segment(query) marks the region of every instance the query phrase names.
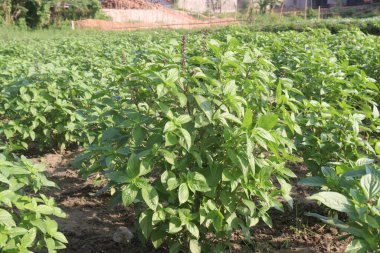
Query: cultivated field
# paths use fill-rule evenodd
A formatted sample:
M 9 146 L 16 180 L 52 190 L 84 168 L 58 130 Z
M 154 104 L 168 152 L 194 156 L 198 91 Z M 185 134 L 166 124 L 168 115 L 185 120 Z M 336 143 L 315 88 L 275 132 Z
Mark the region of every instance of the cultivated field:
M 248 27 L 232 27 L 215 30 L 190 31 L 102 32 L 98 31 L 52 32 L 36 32 L 17 37 L 4 34 L 0 40 L 0 231 L 0 247 L 3 252 L 40 252 L 42 248 L 52 252 L 187 252 L 374 252 L 380 249 L 380 120 L 379 116 L 380 88 L 380 38 L 354 29 L 340 31 L 334 34 L 325 29 L 310 29 L 304 32 L 254 32 Z

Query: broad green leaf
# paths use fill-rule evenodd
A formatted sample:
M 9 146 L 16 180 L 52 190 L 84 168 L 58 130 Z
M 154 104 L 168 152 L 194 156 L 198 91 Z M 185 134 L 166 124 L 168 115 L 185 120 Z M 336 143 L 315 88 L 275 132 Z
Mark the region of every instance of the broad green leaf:
M 190 223 L 186 223 L 186 228 L 195 238 L 199 239 L 199 230 L 197 226 L 193 223 L 189 222 Z
M 177 129 L 177 127 L 173 122 L 169 121 L 165 124 L 164 131 L 164 133 L 171 132 L 172 132 Z
M 217 232 L 222 230 L 222 229 L 224 217 L 222 213 L 218 210 L 214 210 L 210 212 L 208 216 L 212 221 L 212 223 Z
M 367 198 L 367 199 L 371 199 L 376 196 L 380 194 L 380 177 L 376 175 L 372 174 L 367 174 L 361 178 L 360 183 L 361 186 Z
M 172 217 L 171 219 L 170 217 L 169 226 L 169 233 L 174 234 L 175 234 L 181 231 L 182 229 L 182 223 L 180 219 L 181 218 L 176 217 Z
M 139 176 L 142 176 L 147 174 L 152 171 L 153 167 L 153 161 L 149 159 L 145 159 L 143 160 L 142 160 L 140 164 L 140 167 L 139 172 L 140 170 Z
M 152 212 L 149 210 L 146 211 L 142 213 L 141 214 L 139 218 L 139 222 L 140 228 L 145 239 L 148 239 L 151 233 L 153 228 L 152 227 Z
M 136 145 L 140 145 L 141 143 L 144 139 L 145 132 L 143 128 L 140 126 L 135 126 L 133 129 L 132 134 L 134 139 L 136 143 Z
M 54 253 L 56 252 L 55 247 L 55 243 L 54 239 L 50 238 L 44 238 L 48 251 L 48 253 Z
M 129 178 L 133 178 L 137 177 L 140 173 L 140 164 L 138 156 L 134 154 L 133 154 L 129 157 L 127 165 L 127 171 L 126 169 Z
M 167 187 L 168 185 L 167 190 L 170 191 L 171 191 L 177 188 L 179 184 L 178 180 L 175 176 L 170 178 L 167 181 Z
M 181 125 L 185 124 L 191 121 L 192 120 L 190 115 L 184 114 L 185 115 L 181 115 L 175 120 Z
M 208 192 L 210 189 L 207 183 L 207 181 L 205 177 L 201 174 L 197 172 L 188 172 L 187 177 L 187 184 L 191 191 L 196 192 L 196 191 L 203 192 Z
M 245 113 L 242 125 L 243 128 L 248 129 L 251 127 L 253 120 L 253 116 L 252 111 L 249 107 L 245 112 Z
M 255 135 L 257 135 L 264 139 L 265 139 L 271 142 L 276 142 L 272 135 L 266 130 L 260 127 L 256 127 L 258 128 L 254 128 L 252 132 Z
M 349 213 L 353 212 L 354 208 L 353 204 L 351 203 L 347 197 L 339 193 L 335 192 L 320 192 L 318 193 L 313 195 L 307 198 L 309 199 L 316 200 L 320 202 L 330 208 L 337 211 Z
M 58 223 L 56 221 L 49 218 L 46 218 L 45 222 L 48 234 L 52 235 L 56 233 L 58 230 Z
M 349 233 L 357 237 L 364 238 L 367 236 L 365 232 L 364 231 L 360 229 L 346 224 L 336 218 L 327 217 L 314 213 L 306 213 L 305 215 L 309 216 L 314 217 L 321 220 L 323 222 L 330 225 L 335 226 L 341 230 L 345 232 Z
M 153 230 L 151 234 L 151 240 L 154 247 L 157 248 L 161 246 L 164 242 L 165 236 L 165 231 L 160 230 L 156 229 L 158 230 Z
M 207 117 L 210 122 L 212 119 L 212 113 L 213 115 L 212 109 L 212 105 L 210 101 L 206 98 L 200 95 L 195 95 L 194 97 L 199 106 Z
M 262 217 L 261 217 L 264 222 L 271 228 L 273 227 L 273 223 L 271 217 L 267 214 L 266 214 Z
M 185 201 L 186 203 L 189 197 L 189 191 L 186 183 L 182 183 L 179 188 L 178 195 L 180 205 L 181 204 L 185 203 Z
M 374 160 L 374 159 L 365 158 L 361 158 L 356 161 L 356 166 L 361 166 L 373 164 Z
M 56 232 L 53 236 L 54 238 L 63 243 L 68 243 L 67 239 L 66 238 L 63 233 L 59 232 Z
M 200 246 L 198 241 L 196 240 L 192 240 L 194 239 L 190 240 L 189 244 L 189 248 L 191 253 L 201 253 L 201 246 Z
M 122 189 L 122 201 L 124 206 L 127 207 L 131 204 L 133 203 L 133 202 L 136 198 L 138 193 L 138 189 L 134 186 L 133 185 L 129 185 Z
M 167 162 L 173 165 L 175 164 L 176 156 L 174 153 L 166 150 L 160 150 L 160 152 L 164 157 Z
M 375 119 L 380 117 L 380 114 L 378 109 L 376 105 L 373 105 L 373 116 Z
M 182 135 L 184 138 L 186 146 L 185 145 L 186 150 L 188 150 L 189 151 L 192 145 L 192 139 L 190 134 L 186 129 L 182 128 L 180 130 L 182 134 Z
M 365 240 L 359 239 L 355 239 L 350 242 L 350 243 L 346 248 L 344 252 L 345 253 L 365 253 L 370 249 L 368 245 Z
M 16 224 L 13 219 L 12 215 L 7 211 L 3 209 L 0 209 L 0 223 L 6 225 L 4 226 L 11 227 L 16 226 Z
M 150 209 L 154 210 L 154 212 L 157 208 L 159 200 L 158 194 L 156 190 L 156 189 L 151 186 L 146 186 L 141 189 L 141 192 L 143 199 Z
M 21 241 L 21 245 L 26 248 L 31 247 L 35 240 L 37 233 L 37 232 L 36 228 L 32 228 L 22 237 Z
M 277 124 L 278 120 L 278 116 L 275 114 L 265 114 L 260 117 L 258 121 L 257 126 L 262 128 L 266 130 L 270 130 Z

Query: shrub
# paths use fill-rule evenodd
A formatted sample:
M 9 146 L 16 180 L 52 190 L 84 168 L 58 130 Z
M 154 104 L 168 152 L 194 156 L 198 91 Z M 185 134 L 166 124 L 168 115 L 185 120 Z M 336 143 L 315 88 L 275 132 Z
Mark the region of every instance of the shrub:
M 65 215 L 55 204 L 54 199 L 48 197 L 38 192 L 44 187 L 53 187 L 56 185 L 47 179 L 43 173 L 44 167 L 40 165 L 33 165 L 24 157 L 13 159 L 8 159 L 3 155 L 0 154 L 0 246 L 1 252 L 9 253 L 18 252 L 31 252 L 29 251 L 45 248 L 52 252 L 56 252 L 56 250 L 65 248 L 67 241 L 64 235 L 58 231 L 57 222 L 51 219 L 50 216 L 65 217 Z
M 237 229 L 242 229 L 246 239 L 250 238 L 249 228 L 257 224 L 260 219 L 272 227 L 268 210 L 273 207 L 283 212 L 283 206 L 278 197 L 282 195 L 291 206 L 290 189 L 287 179 L 295 176 L 285 165 L 283 158 L 288 156 L 294 146 L 286 136 L 278 116 L 269 112 L 270 100 L 275 94 L 268 88 L 273 86 L 273 74 L 263 72 L 274 67 L 258 53 L 240 45 L 236 39 L 229 37 L 227 44 L 212 39 L 208 44 L 210 55 L 206 57 L 188 56 L 185 36 L 180 53 L 172 47 L 163 52 L 155 51 L 121 68 L 119 72 L 123 74 L 119 84 L 121 94 L 129 94 L 125 99 L 121 98 L 115 103 L 119 106 L 117 110 L 110 110 L 107 115 L 112 117 L 114 124 L 103 133 L 99 146 L 93 146 L 76 161 L 86 160 L 83 172 L 87 174 L 104 172 L 108 182 L 105 190 L 111 189 L 115 202 L 121 202 L 126 206 L 133 204 L 137 210 L 141 210 L 139 217 L 139 226 L 144 237 L 151 240 L 155 248 L 166 242 L 172 252 L 178 252 L 184 245 L 193 253 L 210 250 L 220 252 L 228 245 L 231 233 Z M 216 246 L 210 244 L 209 236 L 216 237 Z
M 322 186 L 328 188 L 311 196 L 309 199 L 315 200 L 336 211 L 345 213 L 348 220 L 344 222 L 336 216 L 332 217 L 327 217 L 314 213 L 308 213 L 307 215 L 315 217 L 328 224 L 336 227 L 345 232 L 351 234 L 354 238 L 348 246 L 345 252 L 361 252 L 376 251 L 380 250 L 380 172 L 379 168 L 376 164 L 372 164 L 374 160 L 365 158 L 361 158 L 355 164 L 345 165 L 344 164 L 337 166 L 335 170 L 329 167 L 322 168 L 324 177 L 314 177 L 305 179 L 301 181 L 303 184 L 311 186 Z

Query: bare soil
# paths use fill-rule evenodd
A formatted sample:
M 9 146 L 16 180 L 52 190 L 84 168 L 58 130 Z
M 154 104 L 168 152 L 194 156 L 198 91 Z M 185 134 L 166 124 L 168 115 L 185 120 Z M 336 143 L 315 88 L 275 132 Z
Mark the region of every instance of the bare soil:
M 114 30 L 133 30 L 166 28 L 175 29 L 196 29 L 208 27 L 223 26 L 231 25 L 235 24 L 239 24 L 239 22 L 231 18 L 227 18 L 223 19 L 213 19 L 209 21 L 200 21 L 202 20 L 194 21 L 195 20 L 189 21 L 183 19 L 179 22 L 171 23 L 148 23 L 144 22 L 132 23 L 117 22 L 101 20 L 91 19 L 82 20 L 74 21 L 75 28 L 84 29 Z
M 159 4 L 152 3 L 155 1 L 135 0 L 104 0 L 101 5 L 105 8 L 125 9 L 153 9 L 160 8 L 163 7 Z
M 136 216 L 133 209 L 120 207 L 112 209 L 108 207 L 109 195 L 95 196 L 98 188 L 92 185 L 92 179 L 86 180 L 81 179 L 78 172 L 71 164 L 78 152 L 68 152 L 64 154 L 49 154 L 33 159 L 34 162 L 45 164 L 49 178 L 57 183 L 60 188 L 47 193 L 56 198 L 58 206 L 62 208 L 68 215 L 68 219 L 57 219 L 60 229 L 67 237 L 69 241 L 67 249 L 60 252 L 67 253 L 118 253 L 125 252 L 132 253 L 167 252 L 166 249 L 155 250 L 150 246 L 145 246 L 135 239 L 128 245 L 122 245 L 113 241 L 112 237 L 117 228 L 125 226 L 133 229 Z M 316 204 L 304 200 L 309 193 L 309 189 L 294 184 L 293 196 L 295 200 L 294 209 L 284 212 L 272 211 L 273 225 L 272 229 L 261 223 L 251 230 L 253 244 L 249 245 L 242 242 L 243 235 L 239 232 L 235 233 L 232 237 L 235 243 L 231 252 L 310 252 L 343 252 L 350 239 L 341 241 L 337 240 L 343 235 L 336 229 L 320 224 L 317 220 L 304 216 L 305 211 L 322 211 Z M 300 176 L 304 175 L 305 170 L 301 168 L 297 172 Z

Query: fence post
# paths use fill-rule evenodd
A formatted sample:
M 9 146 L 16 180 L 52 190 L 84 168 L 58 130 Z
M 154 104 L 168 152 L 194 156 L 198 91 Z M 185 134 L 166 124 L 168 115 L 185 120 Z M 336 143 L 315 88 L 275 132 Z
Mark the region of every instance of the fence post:
M 238 9 L 237 2 L 233 3 L 235 4 L 235 22 L 237 19 L 237 15 Z
M 320 21 L 321 15 L 321 8 L 319 4 L 318 9 L 318 23 Z
M 75 30 L 75 25 L 74 21 L 71 21 L 71 29 L 74 30 Z
M 305 4 L 304 8 L 305 6 L 304 13 L 304 19 L 307 20 L 307 0 L 305 0 Z

